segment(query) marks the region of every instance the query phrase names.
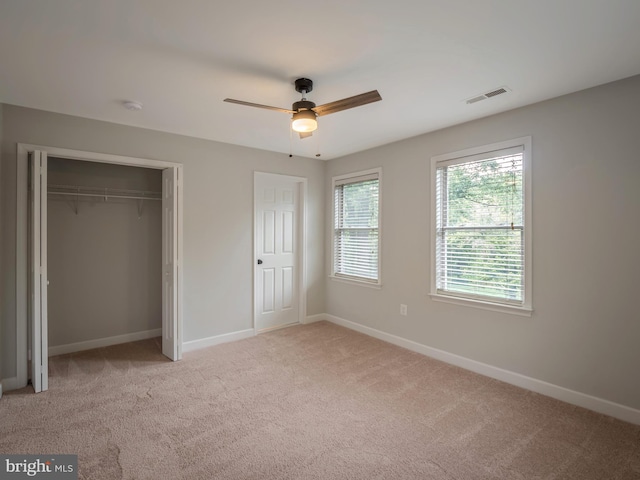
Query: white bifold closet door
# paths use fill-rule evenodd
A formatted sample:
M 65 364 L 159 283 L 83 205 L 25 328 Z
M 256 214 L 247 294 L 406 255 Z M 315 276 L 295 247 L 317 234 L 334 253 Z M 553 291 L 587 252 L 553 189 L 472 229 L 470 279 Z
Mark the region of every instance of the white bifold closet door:
M 30 172 L 29 181 L 29 234 L 30 264 L 28 280 L 29 314 L 31 337 L 30 347 L 31 355 L 31 378 L 33 387 L 36 393 L 48 390 L 48 339 L 47 316 L 47 170 L 47 153 L 36 150 L 29 154 L 29 168 Z
M 162 170 L 162 225 L 163 237 L 162 241 L 163 261 L 163 288 L 162 299 L 163 303 L 162 312 L 162 353 L 173 361 L 181 359 L 181 343 L 178 336 L 178 304 L 179 298 L 176 286 L 178 275 L 178 238 L 176 224 L 176 216 L 178 209 L 178 186 L 177 169 L 172 168 Z

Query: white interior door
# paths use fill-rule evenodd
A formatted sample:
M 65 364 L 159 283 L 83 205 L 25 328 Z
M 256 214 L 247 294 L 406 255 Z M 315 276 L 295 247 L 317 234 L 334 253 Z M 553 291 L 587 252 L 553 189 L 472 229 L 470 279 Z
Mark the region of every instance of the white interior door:
M 255 229 L 256 233 L 255 310 L 255 324 L 258 331 L 279 327 L 299 322 L 299 274 L 298 261 L 299 183 L 292 179 L 280 178 L 276 176 L 260 175 L 255 179 Z
M 28 311 L 30 323 L 31 340 L 30 344 L 31 356 L 31 376 L 32 384 L 36 393 L 48 390 L 48 365 L 47 280 L 47 153 L 36 150 L 29 154 L 29 232 L 30 264 L 28 284 L 29 306 Z
M 163 266 L 163 292 L 162 299 L 163 303 L 162 314 L 162 351 L 164 355 L 175 361 L 181 359 L 181 342 L 179 337 L 178 320 L 178 302 L 179 298 L 177 286 L 178 276 L 178 237 L 176 216 L 178 212 L 178 173 L 176 168 L 167 168 L 162 171 L 163 192 L 162 196 Z

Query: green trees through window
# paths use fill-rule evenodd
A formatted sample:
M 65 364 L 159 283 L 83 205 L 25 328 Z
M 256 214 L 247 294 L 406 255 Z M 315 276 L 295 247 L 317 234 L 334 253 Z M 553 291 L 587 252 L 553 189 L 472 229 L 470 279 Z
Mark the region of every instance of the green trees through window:
M 523 154 L 509 151 L 474 158 L 443 162 L 436 167 L 436 279 L 438 292 L 484 298 L 519 304 L 523 303 L 524 287 L 524 235 Z

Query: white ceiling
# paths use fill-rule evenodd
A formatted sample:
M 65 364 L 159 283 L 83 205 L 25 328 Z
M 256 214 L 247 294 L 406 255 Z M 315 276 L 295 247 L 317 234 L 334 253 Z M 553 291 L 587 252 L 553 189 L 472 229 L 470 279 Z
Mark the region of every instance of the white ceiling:
M 283 0 L 0 0 L 0 102 L 253 147 L 311 157 L 319 151 L 326 160 L 640 73 L 640 0 L 349 0 L 306 2 Z M 301 97 L 293 88 L 293 81 L 302 75 L 315 81 L 309 99 L 319 105 L 377 88 L 383 101 L 319 118 L 319 131 L 310 139 L 290 138 L 287 114 L 224 103 L 226 97 L 287 108 Z M 507 85 L 512 92 L 467 106 L 465 99 Z M 133 113 L 122 106 L 124 99 L 142 101 L 145 110 Z

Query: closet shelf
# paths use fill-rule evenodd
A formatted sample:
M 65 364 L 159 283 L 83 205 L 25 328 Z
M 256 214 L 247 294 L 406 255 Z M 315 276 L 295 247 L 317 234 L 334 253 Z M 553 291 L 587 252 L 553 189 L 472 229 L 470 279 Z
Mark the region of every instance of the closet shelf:
M 132 199 L 141 200 L 161 200 L 161 192 L 137 190 L 131 190 L 107 188 L 91 187 L 64 185 L 58 185 L 50 184 L 48 190 L 48 194 L 61 195 L 67 195 L 89 197 L 100 197 L 107 201 L 110 198 Z

